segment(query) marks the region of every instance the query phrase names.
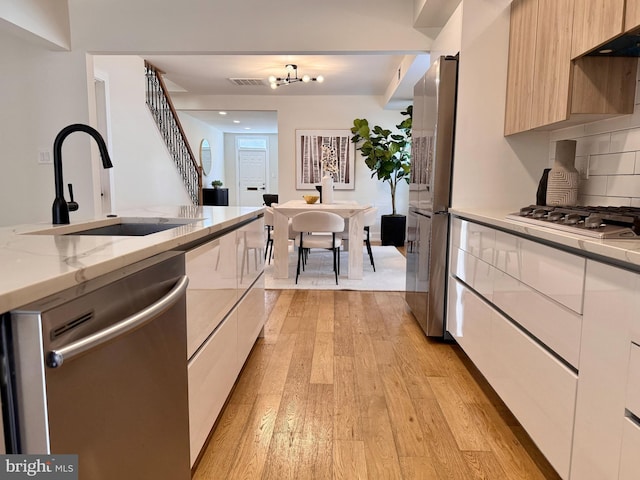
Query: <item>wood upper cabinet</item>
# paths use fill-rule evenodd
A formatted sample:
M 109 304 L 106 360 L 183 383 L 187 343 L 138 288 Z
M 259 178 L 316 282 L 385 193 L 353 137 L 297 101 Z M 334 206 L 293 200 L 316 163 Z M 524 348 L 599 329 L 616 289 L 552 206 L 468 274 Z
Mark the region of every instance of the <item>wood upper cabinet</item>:
M 573 19 L 572 51 L 571 58 L 576 58 L 607 42 L 624 31 L 624 24 L 625 0 L 576 0 L 575 5 Z
M 627 31 L 640 27 L 640 0 L 626 0 L 625 23 L 625 31 Z
M 636 81 L 637 58 L 619 57 L 582 57 L 572 62 L 572 47 L 574 8 L 582 7 L 591 0 L 513 0 L 511 8 L 511 23 L 504 134 L 508 135 L 534 129 L 553 129 L 623 114 L 633 113 Z
M 571 20 L 573 12 L 573 0 L 513 0 L 511 7 L 509 61 L 507 84 L 507 95 L 505 119 L 505 135 L 516 133 L 565 120 L 568 114 L 569 86 L 571 71 L 570 57 L 571 39 Z

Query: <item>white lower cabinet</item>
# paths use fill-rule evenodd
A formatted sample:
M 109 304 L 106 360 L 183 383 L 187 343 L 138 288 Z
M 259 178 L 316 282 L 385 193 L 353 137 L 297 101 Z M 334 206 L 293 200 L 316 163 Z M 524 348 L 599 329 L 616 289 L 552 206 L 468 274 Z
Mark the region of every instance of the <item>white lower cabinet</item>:
M 223 406 L 240 370 L 240 366 L 237 360 L 237 333 L 238 317 L 237 310 L 234 310 L 207 341 L 189 363 L 188 368 L 189 402 L 189 417 L 191 462 L 193 466 Z
M 190 447 L 192 467 L 197 459 L 206 441 L 265 322 L 264 277 L 264 220 L 260 218 L 186 252 L 186 270 L 190 280 L 187 292 L 187 317 Z
M 565 479 L 569 477 L 569 470 L 577 379 L 576 375 L 481 298 L 456 279 L 450 278 L 449 291 L 448 330 L 482 373 L 523 426 L 558 473 Z
M 626 417 L 623 427 L 623 435 L 620 460 L 619 480 L 636 480 L 640 479 L 640 462 L 638 457 L 640 452 L 640 425 L 635 421 Z
M 627 453 L 629 445 L 636 446 L 632 461 L 637 465 L 639 452 L 637 432 L 632 422 L 625 414 L 633 405 L 633 400 L 627 399 L 627 391 L 631 383 L 640 381 L 633 373 L 634 332 L 638 329 L 640 305 L 640 274 L 589 260 L 587 266 L 581 352 L 571 475 L 571 480 L 613 480 L 621 478 L 640 478 L 640 476 L 623 477 L 623 473 L 633 471 L 633 466 L 627 465 L 630 460 Z M 623 435 L 628 444 L 623 447 Z M 621 460 L 625 471 L 621 467 Z

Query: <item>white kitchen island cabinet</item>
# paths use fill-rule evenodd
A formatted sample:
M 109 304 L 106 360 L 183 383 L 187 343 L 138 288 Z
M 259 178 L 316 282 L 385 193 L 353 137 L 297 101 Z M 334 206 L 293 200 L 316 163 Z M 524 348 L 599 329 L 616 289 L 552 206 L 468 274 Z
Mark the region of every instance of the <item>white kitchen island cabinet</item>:
M 187 251 L 186 256 L 186 271 L 191 281 L 187 293 L 188 378 L 189 390 L 189 418 L 191 465 L 194 465 L 235 383 L 236 379 L 264 325 L 265 318 L 263 269 L 264 265 L 264 223 L 262 217 Z

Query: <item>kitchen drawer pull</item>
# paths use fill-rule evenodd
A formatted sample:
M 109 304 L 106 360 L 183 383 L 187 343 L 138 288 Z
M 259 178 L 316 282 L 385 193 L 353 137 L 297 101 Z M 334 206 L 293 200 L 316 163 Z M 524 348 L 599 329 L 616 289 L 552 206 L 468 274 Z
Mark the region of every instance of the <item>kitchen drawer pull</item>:
M 188 277 L 184 274 L 170 291 L 162 298 L 140 311 L 109 327 L 98 331 L 86 337 L 80 339 L 58 349 L 49 351 L 46 356 L 46 365 L 51 368 L 59 368 L 63 363 L 87 351 L 95 348 L 119 336 L 141 327 L 155 318 L 173 306 L 185 292 L 188 284 Z

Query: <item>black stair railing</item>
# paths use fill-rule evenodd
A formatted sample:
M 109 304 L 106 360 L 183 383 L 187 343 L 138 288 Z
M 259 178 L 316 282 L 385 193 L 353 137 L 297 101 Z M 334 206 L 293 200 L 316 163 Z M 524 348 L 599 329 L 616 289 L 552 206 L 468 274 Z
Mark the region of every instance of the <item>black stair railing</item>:
M 151 64 L 145 61 L 146 89 L 146 102 L 170 153 L 180 173 L 187 191 L 194 205 L 202 205 L 202 171 L 188 143 L 174 107 L 168 94 L 160 71 Z

